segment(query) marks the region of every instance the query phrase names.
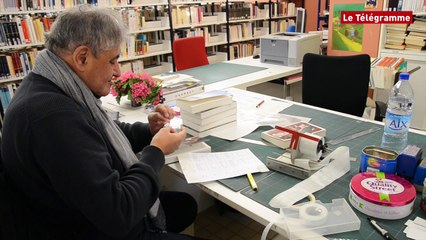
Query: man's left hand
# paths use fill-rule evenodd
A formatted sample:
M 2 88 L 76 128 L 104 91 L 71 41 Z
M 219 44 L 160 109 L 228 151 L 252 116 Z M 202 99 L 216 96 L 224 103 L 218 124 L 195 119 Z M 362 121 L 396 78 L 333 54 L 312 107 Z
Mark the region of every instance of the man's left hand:
M 155 110 L 148 115 L 148 120 L 150 128 L 151 134 L 154 135 L 166 124 L 170 122 L 170 121 L 175 115 L 175 114 L 174 110 L 167 106 L 161 104 L 156 106 Z

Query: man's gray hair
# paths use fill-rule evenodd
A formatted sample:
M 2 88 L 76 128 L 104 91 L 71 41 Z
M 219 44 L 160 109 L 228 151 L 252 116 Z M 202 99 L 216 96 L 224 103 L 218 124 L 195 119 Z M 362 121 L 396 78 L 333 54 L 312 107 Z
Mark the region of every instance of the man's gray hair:
M 45 45 L 49 50 L 58 54 L 65 53 L 71 53 L 78 47 L 83 45 L 90 48 L 95 56 L 104 51 L 119 47 L 126 38 L 127 29 L 124 24 L 118 12 L 111 9 L 102 8 L 89 5 L 81 5 L 65 11 L 59 14 L 52 26 L 50 33 L 46 34 L 46 40 Z

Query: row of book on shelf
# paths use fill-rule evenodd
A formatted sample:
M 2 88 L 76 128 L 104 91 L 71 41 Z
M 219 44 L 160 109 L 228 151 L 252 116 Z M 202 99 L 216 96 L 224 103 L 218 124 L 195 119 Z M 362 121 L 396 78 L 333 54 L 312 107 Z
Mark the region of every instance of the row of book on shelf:
M 231 24 L 229 27 L 230 41 L 237 41 L 247 39 L 254 37 L 260 37 L 268 34 L 269 25 L 269 21 L 263 21 L 262 26 L 258 26 L 254 23 L 250 22 L 235 24 Z M 286 31 L 289 26 L 294 26 L 295 24 L 294 19 L 282 19 L 280 20 L 271 22 L 271 33 L 280 32 Z M 219 28 L 220 32 L 226 32 L 226 26 L 222 26 Z
M 253 3 L 245 2 L 233 2 L 229 4 L 229 19 L 232 20 L 249 19 L 264 18 L 268 18 L 270 9 L 268 3 L 264 3 L 262 7 L 258 0 Z M 273 2 L 272 1 L 271 14 L 272 17 L 289 16 L 294 16 L 296 13 L 296 6 L 294 2 L 288 1 L 277 1 Z
M 217 5 L 209 4 L 204 4 L 202 5 L 179 5 L 173 6 L 171 13 L 172 15 L 172 22 L 174 26 L 193 24 L 198 24 L 206 22 L 226 22 L 226 10 L 224 5 L 216 4 Z M 253 3 L 241 2 L 231 2 L 229 5 L 229 20 L 237 20 L 248 19 L 265 18 L 269 18 L 269 6 L 265 4 L 262 9 L 257 2 Z M 286 16 L 294 16 L 296 13 L 296 8 L 295 3 L 285 1 L 281 2 L 274 2 L 272 8 L 271 7 L 273 17 Z
M 387 10 L 392 11 L 404 11 L 421 12 L 425 12 L 426 10 L 426 1 L 422 0 L 390 0 L 388 1 Z
M 8 83 L 1 86 L 0 87 L 0 120 L 3 119 L 4 115 L 5 112 L 10 103 L 11 100 L 15 92 L 19 85 L 19 83 Z
M 207 44 L 221 42 L 225 42 L 226 40 L 226 32 L 218 32 L 213 28 L 209 28 L 208 26 L 204 26 L 204 27 L 191 28 L 179 29 L 175 29 L 173 34 L 175 40 L 176 39 L 190 37 L 201 36 L 205 38 L 205 43 Z M 168 40 L 172 39 L 171 38 L 170 35 L 170 31 L 166 31 L 165 33 L 164 31 L 164 38 Z
M 282 20 L 275 21 L 271 21 L 271 27 L 270 25 L 271 33 L 283 32 L 286 32 L 289 26 L 295 26 L 296 24 L 294 19 L 280 19 Z M 267 29 L 268 29 L 269 23 L 265 21 L 264 25 L 266 28 Z
M 80 4 L 89 4 L 107 7 L 116 6 L 124 6 L 141 4 L 145 4 L 166 3 L 166 0 L 130 0 L 126 1 L 120 0 L 0 0 L 0 11 L 23 11 L 46 10 L 60 10 L 70 8 L 76 6 Z
M 35 63 L 35 59 L 38 52 L 38 48 L 30 48 L 25 50 L 8 52 L 3 54 L 0 53 L 0 80 L 14 78 L 18 77 L 22 77 L 28 74 L 32 70 Z
M 168 21 L 167 14 L 163 8 L 159 8 L 151 6 L 147 7 L 141 8 L 129 8 L 120 10 L 121 17 L 124 23 L 128 28 L 129 31 L 136 31 L 144 29 L 164 27 L 168 27 L 169 25 Z
M 44 37 L 43 33 L 50 31 L 51 26 L 56 18 L 56 14 L 33 15 L 23 14 L 25 15 L 3 16 L 0 20 L 0 46 L 11 46 L 25 44 L 39 44 L 44 42 Z M 162 27 L 168 25 L 168 19 L 164 17 L 159 17 L 151 16 L 154 10 L 147 11 L 143 10 L 128 9 L 120 12 L 124 22 L 128 27 L 130 31 L 140 30 L 146 27 Z M 145 19 L 156 19 L 159 21 L 145 21 Z
M 0 3 L 0 11 L 22 11 L 45 10 L 59 10 L 63 9 L 70 8 L 79 4 L 98 4 L 98 2 L 107 1 L 111 0 L 2 0 Z M 112 0 L 115 1 L 120 1 L 118 0 Z
M 229 46 L 230 50 L 229 52 L 230 54 L 230 59 L 239 59 L 237 58 L 252 56 L 255 48 L 255 46 L 253 42 L 246 42 L 242 43 L 238 43 L 232 44 Z
M 391 89 L 395 82 L 395 76 L 397 72 L 405 71 L 407 67 L 407 61 L 402 57 L 379 57 L 372 61 L 371 66 L 371 87 L 381 89 Z
M 12 46 L 24 44 L 40 44 L 44 42 L 44 33 L 50 31 L 50 28 L 54 21 L 55 17 L 53 16 L 33 16 L 26 15 L 22 16 L 15 16 L 10 19 L 8 17 L 4 17 L 0 19 L 0 46 Z
M 206 12 L 204 12 L 205 7 L 196 5 L 184 5 L 180 6 L 178 5 L 173 7 L 171 14 L 172 14 L 172 20 L 173 26 L 187 25 L 192 24 L 198 24 L 208 22 L 226 22 L 226 12 L 215 12 L 214 15 L 209 16 Z
M 390 24 L 386 25 L 386 35 L 385 48 L 391 49 L 402 50 L 406 50 L 419 51 L 426 50 L 426 17 L 415 17 L 413 23 L 409 24 Z
M 121 47 L 120 58 L 129 58 L 147 54 L 148 53 L 157 52 L 159 51 L 170 50 L 171 46 L 169 41 L 165 41 L 158 36 L 157 32 L 147 32 L 145 33 L 141 33 L 128 35 L 127 40 Z

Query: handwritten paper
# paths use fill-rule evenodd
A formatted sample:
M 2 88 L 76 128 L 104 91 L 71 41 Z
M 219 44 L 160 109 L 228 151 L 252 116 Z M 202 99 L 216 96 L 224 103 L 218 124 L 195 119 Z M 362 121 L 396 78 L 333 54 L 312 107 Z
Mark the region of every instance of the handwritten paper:
M 211 181 L 244 175 L 248 173 L 263 172 L 269 171 L 269 169 L 248 149 L 225 152 L 205 153 L 185 153 L 178 156 L 179 162 L 186 179 L 188 183 L 194 183 Z

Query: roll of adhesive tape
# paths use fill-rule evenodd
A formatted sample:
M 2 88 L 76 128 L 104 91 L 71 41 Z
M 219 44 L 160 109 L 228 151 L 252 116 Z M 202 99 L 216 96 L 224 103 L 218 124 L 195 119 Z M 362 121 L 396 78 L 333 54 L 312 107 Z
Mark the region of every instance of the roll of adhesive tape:
M 299 217 L 302 222 L 305 226 L 309 226 L 311 227 L 323 225 L 327 220 L 328 212 L 327 208 L 320 204 L 316 203 L 307 203 L 299 208 Z
M 318 159 L 321 157 L 322 153 L 322 151 L 320 147 L 321 139 L 321 137 L 314 135 L 309 134 L 309 135 L 314 137 L 318 139 L 319 140 L 313 140 L 301 137 L 299 141 L 299 149 L 300 153 L 304 155 L 306 157 L 312 159 Z

